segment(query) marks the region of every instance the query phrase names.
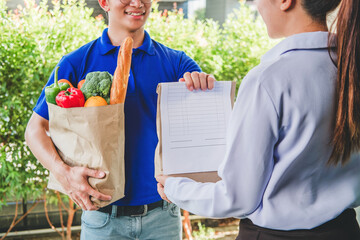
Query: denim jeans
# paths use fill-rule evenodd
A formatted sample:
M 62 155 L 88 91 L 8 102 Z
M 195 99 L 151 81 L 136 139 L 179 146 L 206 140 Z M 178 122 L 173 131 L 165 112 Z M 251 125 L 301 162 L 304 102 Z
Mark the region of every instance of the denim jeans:
M 120 239 L 143 240 L 182 240 L 182 234 L 180 209 L 174 204 L 170 204 L 165 201 L 163 207 L 156 208 L 150 211 L 144 216 L 122 216 L 116 217 L 115 213 L 111 215 L 97 211 L 83 211 L 81 219 L 82 219 L 81 230 L 81 240 L 116 240 Z

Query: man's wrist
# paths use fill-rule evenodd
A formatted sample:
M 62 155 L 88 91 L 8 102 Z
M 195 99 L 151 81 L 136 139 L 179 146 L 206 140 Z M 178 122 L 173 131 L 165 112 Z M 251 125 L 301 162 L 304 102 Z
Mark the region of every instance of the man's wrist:
M 60 159 L 61 160 L 56 160 L 54 165 L 53 165 L 52 169 L 49 169 L 55 176 L 57 179 L 57 176 L 66 175 L 70 171 L 71 167 L 63 161 Z

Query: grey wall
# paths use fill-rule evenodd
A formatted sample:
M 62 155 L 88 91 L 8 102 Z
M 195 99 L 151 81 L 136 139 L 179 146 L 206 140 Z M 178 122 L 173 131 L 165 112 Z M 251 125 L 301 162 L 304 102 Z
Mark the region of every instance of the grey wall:
M 226 1 L 228 0 L 207 0 L 206 3 L 206 10 L 205 17 L 207 18 L 211 18 L 217 21 L 222 22 L 224 21 L 225 14 L 226 8 Z
M 238 8 L 240 5 L 239 0 L 206 0 L 206 18 L 211 18 L 216 21 L 218 21 L 221 25 L 225 20 L 227 15 L 232 12 L 234 8 Z
M 24 5 L 24 0 L 9 0 L 6 2 L 6 6 L 7 5 L 9 10 L 12 10 L 17 8 L 17 5 Z M 38 3 L 39 1 L 37 0 L 36 2 Z

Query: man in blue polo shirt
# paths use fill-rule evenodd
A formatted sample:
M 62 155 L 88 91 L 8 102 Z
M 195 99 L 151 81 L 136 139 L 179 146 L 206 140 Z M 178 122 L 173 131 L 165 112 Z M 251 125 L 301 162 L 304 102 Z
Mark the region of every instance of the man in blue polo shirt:
M 200 72 L 199 66 L 183 52 L 173 50 L 151 39 L 148 33 L 144 31 L 144 25 L 150 13 L 151 0 L 99 0 L 100 6 L 108 13 L 109 21 L 109 27 L 104 30 L 101 37 L 83 46 L 62 58 L 57 66 L 60 66 L 59 78 L 68 79 L 75 87 L 80 80 L 84 79 L 87 73 L 94 71 L 107 71 L 113 74 L 116 67 L 116 61 L 120 43 L 129 35 L 134 39 L 134 46 L 132 58 L 131 70 L 125 104 L 125 169 L 126 175 L 125 196 L 106 208 L 97 209 L 90 200 L 90 196 L 109 201 L 111 197 L 96 191 L 88 184 L 88 177 L 103 178 L 106 174 L 99 170 L 95 170 L 82 167 L 70 167 L 62 161 L 47 133 L 49 127 L 48 116 L 48 110 L 43 91 L 36 105 L 25 134 L 28 145 L 35 156 L 46 168 L 50 170 L 68 194 L 83 210 L 81 239 L 181 239 L 181 223 L 180 212 L 177 206 L 162 201 L 156 190 L 157 185 L 154 175 L 154 152 L 158 141 L 156 133 L 156 113 L 157 99 L 156 88 L 159 82 L 174 82 L 180 79 L 186 82 L 188 89 L 212 89 L 214 80 L 211 76 Z M 48 86 L 54 82 L 54 71 L 47 84 Z

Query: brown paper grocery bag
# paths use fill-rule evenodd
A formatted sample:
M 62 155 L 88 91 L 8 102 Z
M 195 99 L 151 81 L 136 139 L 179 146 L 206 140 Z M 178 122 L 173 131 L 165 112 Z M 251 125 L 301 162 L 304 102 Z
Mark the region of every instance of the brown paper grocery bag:
M 124 165 L 124 104 L 119 104 L 94 107 L 70 108 L 62 108 L 53 104 L 48 103 L 49 109 L 49 120 L 50 136 L 60 155 L 64 162 L 71 166 L 84 166 L 93 169 L 98 169 L 106 172 L 106 177 L 102 179 L 89 178 L 90 185 L 96 190 L 102 193 L 113 196 L 111 201 L 103 201 L 93 198 L 91 199 L 97 207 L 103 207 L 124 197 L 125 174 Z M 47 187 L 56 190 L 65 193 L 61 186 L 51 173 Z
M 161 82 L 157 87 L 158 100 L 157 101 L 157 110 L 156 123 L 158 140 L 158 144 L 155 151 L 154 161 L 155 167 L 155 177 L 158 175 L 163 173 L 162 147 L 161 121 L 160 101 L 161 99 Z M 220 180 L 221 180 L 216 171 L 211 171 L 213 172 L 207 172 L 176 174 L 172 174 L 169 176 L 180 177 L 187 177 L 194 180 L 194 181 L 201 182 L 216 182 Z M 233 107 L 234 103 L 236 86 L 236 82 L 233 81 L 232 84 L 231 89 L 231 93 L 230 95 L 232 107 Z

